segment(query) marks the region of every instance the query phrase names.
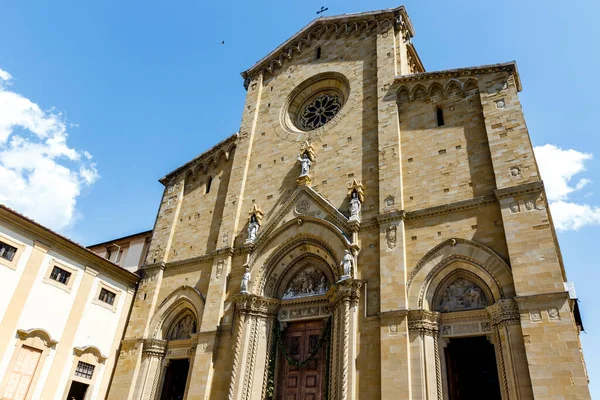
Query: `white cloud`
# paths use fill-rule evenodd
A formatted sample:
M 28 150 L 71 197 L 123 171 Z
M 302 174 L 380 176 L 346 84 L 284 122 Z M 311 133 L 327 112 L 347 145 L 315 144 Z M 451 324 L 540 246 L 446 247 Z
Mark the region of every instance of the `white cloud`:
M 53 229 L 61 230 L 74 223 L 77 215 L 76 203 L 83 187 L 93 184 L 99 177 L 91 156 L 88 152 L 74 149 L 67 145 L 67 126 L 61 114 L 53 110 L 42 110 L 38 105 L 22 95 L 7 89 L 12 75 L 0 68 L 0 183 L 0 202 L 24 214 Z
M 12 79 L 12 77 L 8 72 L 3 70 L 0 67 L 0 80 L 7 81 L 8 81 Z
M 565 150 L 550 144 L 534 147 L 534 149 L 541 176 L 545 185 L 554 223 L 557 230 L 577 230 L 582 227 L 588 225 L 600 224 L 600 208 L 585 204 L 580 204 L 570 201 L 569 196 L 585 187 L 592 181 L 584 177 L 578 180 L 572 178 L 586 170 L 584 163 L 592 158 L 592 154 L 584 153 L 571 149 Z M 587 193 L 582 197 L 589 198 L 591 193 Z

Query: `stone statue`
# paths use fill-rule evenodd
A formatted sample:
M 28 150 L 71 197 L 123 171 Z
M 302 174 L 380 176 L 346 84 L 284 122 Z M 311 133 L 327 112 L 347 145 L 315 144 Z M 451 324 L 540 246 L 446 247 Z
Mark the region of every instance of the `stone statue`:
M 358 196 L 358 193 L 355 189 L 352 193 L 351 198 L 349 203 L 350 217 L 351 220 L 359 220 L 360 218 L 360 214 L 362 206 L 360 200 Z
M 248 226 L 248 242 L 252 242 L 256 239 L 258 231 L 259 225 L 257 219 L 255 215 L 252 215 Z
M 354 260 L 352 255 L 351 255 L 349 250 L 345 250 L 345 254 L 340 264 L 342 268 L 343 274 L 343 275 L 340 280 L 348 279 L 352 277 L 353 268 Z
M 298 159 L 301 163 L 301 172 L 300 176 L 308 176 L 310 172 L 310 168 L 312 163 L 307 153 L 303 153 L 305 154 L 299 155 Z
M 240 293 L 243 294 L 248 294 L 248 287 L 250 280 L 251 275 L 248 267 L 245 267 L 245 272 L 242 277 L 241 285 L 241 289 Z

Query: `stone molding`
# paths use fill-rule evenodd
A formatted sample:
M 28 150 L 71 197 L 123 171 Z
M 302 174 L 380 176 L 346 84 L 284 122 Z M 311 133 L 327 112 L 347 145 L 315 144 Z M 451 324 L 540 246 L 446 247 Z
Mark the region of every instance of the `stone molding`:
M 439 312 L 424 310 L 410 310 L 408 313 L 408 327 L 409 331 L 414 331 L 423 333 L 431 336 L 435 335 L 439 332 L 440 328 L 440 314 Z
M 236 312 L 239 313 L 249 315 L 267 317 L 275 317 L 281 304 L 281 301 L 277 299 L 264 297 L 252 294 L 240 294 L 233 297 L 233 301 L 236 305 Z
M 495 195 L 498 200 L 509 198 L 525 194 L 536 193 L 540 192 L 545 188 L 542 180 L 532 182 L 500 189 L 494 190 Z
M 521 319 L 520 316 L 520 312 L 517 303 L 514 299 L 501 299 L 494 304 L 486 308 L 490 316 L 493 326 L 502 326 L 515 324 L 519 324 Z
M 474 209 L 497 203 L 496 198 L 492 195 L 486 195 L 470 199 L 446 204 L 440 206 L 430 207 L 413 211 L 406 212 L 405 220 L 413 220 L 448 214 L 471 209 Z
M 75 355 L 80 357 L 84 354 L 89 353 L 94 355 L 99 363 L 104 363 L 108 358 L 108 356 L 103 355 L 101 351 L 98 347 L 91 345 L 90 346 L 76 347 L 74 347 L 73 351 Z
M 248 89 L 250 82 L 257 79 L 259 75 L 266 75 L 271 74 L 278 68 L 282 68 L 285 62 L 294 59 L 297 55 L 302 54 L 304 49 L 310 47 L 313 40 L 328 37 L 357 36 L 363 33 L 377 33 L 394 28 L 403 31 L 405 36 L 410 37 L 414 36 L 414 30 L 403 5 L 398 8 L 378 11 L 328 17 L 322 17 L 314 20 L 297 33 L 250 68 L 241 74 L 244 79 L 244 87 Z
M 37 337 L 41 339 L 47 347 L 52 348 L 58 344 L 59 342 L 51 337 L 51 336 L 46 330 L 39 328 L 28 329 L 30 330 L 17 329 L 17 335 L 19 339 L 23 341 L 31 337 Z
M 159 182 L 166 186 L 173 184 L 176 177 L 180 172 L 186 171 L 186 173 L 190 172 L 193 174 L 200 169 L 205 169 L 214 162 L 215 165 L 218 164 L 218 160 L 223 156 L 228 160 L 231 152 L 236 146 L 240 136 L 239 132 L 234 134 L 218 143 L 214 146 L 178 168 L 167 174 L 163 178 L 159 179 Z
M 511 268 L 504 259 L 488 247 L 477 242 L 459 238 L 450 238 L 439 244 L 426 253 L 412 270 L 407 283 L 407 290 L 410 289 L 412 282 L 421 269 L 433 258 L 434 254 L 441 250 L 443 247 L 450 246 L 456 246 L 457 244 L 461 244 L 479 249 L 483 251 L 500 262 L 506 271 L 512 274 Z M 490 271 L 484 266 L 479 264 L 477 261 L 464 256 L 456 255 L 452 255 L 439 261 L 446 263 L 454 259 L 459 260 L 471 261 L 480 266 L 489 273 Z M 490 272 L 490 276 L 494 276 Z M 503 286 L 499 285 L 500 289 Z
M 403 210 L 397 210 L 393 211 L 377 215 L 375 218 L 376 218 L 377 224 L 381 225 L 386 223 L 399 221 L 403 221 L 405 220 L 407 216 L 407 212 Z
M 512 61 L 511 62 L 473 67 L 462 68 L 420 73 L 408 75 L 396 76 L 395 81 L 397 83 L 406 83 L 417 82 L 426 80 L 450 78 L 473 76 L 501 72 L 506 72 L 511 75 L 514 75 L 516 86 L 518 91 L 522 91 L 522 88 L 518 72 L 516 62 Z
M 324 210 L 331 217 L 335 224 L 324 219 L 317 218 L 313 218 L 303 215 L 299 215 L 300 220 L 304 218 L 309 219 L 318 223 L 329 225 L 329 224 L 337 229 L 348 232 L 352 231 L 348 218 L 343 214 L 330 202 L 309 186 L 299 186 L 285 203 L 270 219 L 258 235 L 254 243 L 253 249 L 261 246 L 271 235 L 278 228 L 281 221 L 297 203 L 300 198 L 305 195 L 313 202 Z M 346 238 L 346 243 L 350 244 Z

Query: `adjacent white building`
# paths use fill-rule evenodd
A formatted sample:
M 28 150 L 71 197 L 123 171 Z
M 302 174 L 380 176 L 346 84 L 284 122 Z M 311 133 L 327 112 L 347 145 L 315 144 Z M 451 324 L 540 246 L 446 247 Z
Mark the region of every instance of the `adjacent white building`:
M 0 205 L 0 312 L 0 398 L 14 400 L 40 399 L 49 400 L 87 400 L 104 398 L 110 383 L 119 348 L 139 278 L 133 273 L 4 206 Z
M 150 230 L 96 244 L 88 247 L 93 252 L 132 272 L 137 271 L 144 261 L 148 250 L 152 234 L 152 230 Z

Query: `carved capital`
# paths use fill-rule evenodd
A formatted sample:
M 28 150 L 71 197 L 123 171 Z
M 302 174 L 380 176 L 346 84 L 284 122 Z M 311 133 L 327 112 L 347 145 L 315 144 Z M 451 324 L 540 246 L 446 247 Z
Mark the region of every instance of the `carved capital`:
M 327 297 L 332 305 L 335 305 L 341 302 L 349 301 L 354 303 L 358 302 L 360 296 L 360 292 L 363 285 L 363 281 L 349 278 L 338 282 L 328 290 Z
M 516 324 L 520 323 L 520 313 L 516 301 L 512 299 L 501 299 L 494 304 L 486 308 L 487 311 L 492 321 L 492 326 L 502 326 L 507 325 Z
M 143 354 L 152 357 L 162 357 L 166 354 L 167 340 L 152 339 L 145 339 L 143 342 Z
M 439 331 L 440 327 L 439 326 L 440 314 L 439 312 L 424 310 L 412 310 L 408 312 L 408 327 L 409 331 L 413 331 L 420 332 L 430 335 L 436 335 Z
M 281 304 L 280 300 L 271 298 L 264 297 L 252 294 L 241 294 L 234 296 L 233 300 L 236 304 L 236 308 L 238 313 L 268 317 L 274 317 L 277 313 Z

